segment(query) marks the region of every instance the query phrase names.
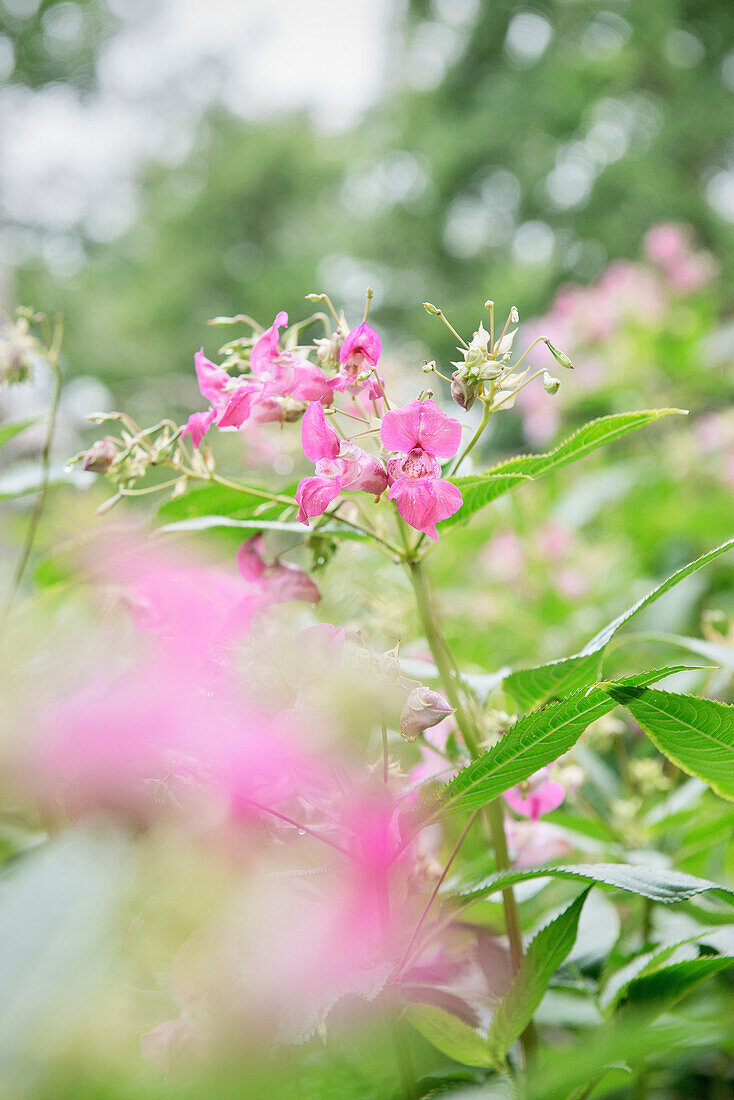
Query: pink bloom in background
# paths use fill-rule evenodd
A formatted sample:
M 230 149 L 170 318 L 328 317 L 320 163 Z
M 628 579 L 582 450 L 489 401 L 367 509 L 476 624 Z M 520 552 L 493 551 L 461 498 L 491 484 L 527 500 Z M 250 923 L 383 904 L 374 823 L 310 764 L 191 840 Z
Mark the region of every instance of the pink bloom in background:
M 358 375 L 376 366 L 381 354 L 381 343 L 379 335 L 364 321 L 361 325 L 351 330 L 345 339 L 340 352 L 340 369 L 335 378 L 330 381 L 335 391 L 347 391 L 355 395 L 365 389 L 370 398 L 376 400 L 381 397 L 380 384 L 373 374 L 367 381 L 358 381 Z
M 504 792 L 504 798 L 513 810 L 522 816 L 527 817 L 533 822 L 537 822 L 539 817 L 559 807 L 565 798 L 565 788 L 559 783 L 549 778 L 550 766 L 535 773 L 527 781 Z
M 216 796 L 224 809 L 241 816 L 253 801 L 276 805 L 312 781 L 312 767 L 291 736 L 270 716 L 256 709 L 238 693 L 223 690 L 221 683 L 213 695 L 187 667 L 180 668 L 164 654 L 109 680 L 85 688 L 46 710 L 41 720 L 41 736 L 19 765 L 23 785 L 44 801 L 60 804 L 73 816 L 100 809 L 144 822 L 187 799 Z M 194 824 L 207 819 L 194 811 L 190 816 Z
M 298 520 L 306 525 L 311 517 L 321 515 L 342 491 L 363 491 L 378 496 L 387 488 L 388 476 L 382 464 L 375 458 L 353 443 L 341 440 L 334 428 L 327 423 L 321 403 L 312 403 L 304 414 L 302 425 L 302 440 L 304 453 L 316 466 L 315 476 L 304 478 L 298 485 L 296 499 L 299 505 Z
M 321 593 L 310 575 L 300 568 L 290 563 L 277 561 L 268 565 L 263 558 L 263 543 L 262 536 L 258 535 L 244 542 L 237 552 L 237 565 L 241 576 L 245 581 L 254 586 L 266 603 L 299 600 L 315 604 L 320 601 Z
M 674 289 L 680 293 L 691 293 L 712 280 L 717 271 L 717 265 L 710 253 L 693 248 L 691 230 L 687 226 L 676 223 L 661 223 L 651 228 L 645 236 L 644 243 L 646 257 L 659 266 Z
M 574 847 L 566 830 L 552 824 L 541 821 L 518 820 L 506 818 L 505 825 L 510 856 L 514 866 L 522 868 L 535 866 L 569 856 Z
M 524 543 L 515 532 L 509 529 L 499 531 L 493 535 L 481 552 L 480 560 L 482 568 L 493 580 L 508 584 L 513 584 L 519 581 L 525 568 L 526 554 Z
M 437 541 L 436 523 L 451 516 L 461 507 L 462 497 L 458 488 L 443 478 L 439 460 L 446 460 L 456 455 L 461 441 L 461 425 L 457 420 L 446 415 L 432 399 L 422 402 L 415 400 L 397 410 L 388 411 L 384 416 L 381 427 L 381 440 L 385 449 L 399 453 L 388 461 L 387 471 L 390 482 L 389 500 L 394 500 L 401 515 L 409 525 Z

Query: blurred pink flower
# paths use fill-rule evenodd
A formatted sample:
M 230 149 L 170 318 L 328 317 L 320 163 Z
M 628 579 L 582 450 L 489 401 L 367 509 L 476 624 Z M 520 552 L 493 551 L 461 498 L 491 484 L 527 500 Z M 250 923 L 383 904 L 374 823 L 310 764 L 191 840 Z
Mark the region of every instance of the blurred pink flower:
M 493 580 L 508 584 L 514 584 L 519 580 L 525 567 L 525 548 L 523 542 L 513 530 L 507 529 L 495 533 L 482 550 L 480 559 L 482 568 Z
M 387 470 L 391 485 L 388 498 L 394 501 L 402 517 L 411 526 L 437 541 L 436 523 L 452 515 L 461 507 L 462 497 L 459 488 L 443 479 L 439 460 L 447 460 L 455 455 L 461 442 L 461 424 L 456 420 L 446 415 L 432 399 L 421 402 L 416 399 L 400 409 L 386 412 L 381 424 L 381 441 L 387 450 L 400 453 L 403 457 L 393 457 L 388 461 Z
M 504 797 L 508 804 L 514 811 L 522 816 L 527 817 L 533 822 L 537 822 L 539 817 L 557 808 L 563 802 L 566 793 L 564 787 L 559 783 L 549 778 L 550 766 L 533 774 L 527 781 L 504 792 Z
M 563 858 L 571 854 L 573 847 L 568 833 L 560 827 L 541 821 L 516 820 L 508 818 L 505 822 L 505 829 L 512 862 L 514 866 L 522 868 L 540 865 Z
M 241 577 L 254 587 L 264 603 L 298 600 L 316 604 L 321 600 L 321 594 L 317 585 L 309 574 L 302 569 L 290 563 L 278 561 L 268 564 L 263 559 L 263 541 L 261 535 L 257 535 L 242 544 L 237 553 L 237 564 Z

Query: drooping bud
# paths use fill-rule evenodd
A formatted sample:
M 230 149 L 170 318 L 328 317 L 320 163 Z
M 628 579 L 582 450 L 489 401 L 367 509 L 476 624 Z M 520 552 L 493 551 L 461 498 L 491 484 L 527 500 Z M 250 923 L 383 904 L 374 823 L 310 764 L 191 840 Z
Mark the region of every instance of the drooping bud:
M 117 457 L 118 449 L 113 439 L 106 437 L 97 441 L 85 452 L 82 461 L 82 468 L 93 473 L 105 474 Z
M 401 713 L 400 724 L 400 732 L 402 737 L 409 742 L 415 741 L 419 735 L 427 729 L 436 725 L 454 711 L 441 694 L 421 685 L 411 691 Z
M 424 308 L 429 315 L 439 316 L 441 311 L 434 305 L 429 302 L 422 303 Z
M 548 349 L 558 363 L 568 369 L 573 369 L 573 365 L 567 355 L 558 349 L 546 338 L 544 341 Z
M 519 313 L 517 307 L 513 306 L 510 311 L 509 318 L 510 324 L 517 324 L 519 321 Z
M 552 376 L 546 371 L 544 371 L 542 381 L 543 379 L 543 387 L 548 394 L 553 395 L 557 393 L 560 387 L 560 380 Z
M 423 373 L 432 373 L 435 371 L 436 365 L 435 361 L 424 361 L 421 369 Z
M 458 406 L 466 411 L 470 410 L 475 402 L 477 395 L 477 388 L 459 377 L 458 371 L 452 375 L 451 390 L 451 396 L 453 400 Z

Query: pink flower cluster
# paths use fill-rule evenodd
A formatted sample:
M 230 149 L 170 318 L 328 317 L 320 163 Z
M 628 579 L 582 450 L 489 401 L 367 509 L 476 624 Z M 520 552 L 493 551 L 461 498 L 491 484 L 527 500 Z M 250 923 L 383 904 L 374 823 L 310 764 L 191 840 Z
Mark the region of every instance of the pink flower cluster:
M 190 434 L 194 445 L 198 447 L 204 435 L 213 423 L 222 428 L 240 428 L 250 419 L 257 423 L 280 422 L 302 412 L 306 402 L 319 401 L 327 405 L 333 400 L 333 387 L 319 368 L 294 352 L 281 350 L 279 332 L 288 322 L 288 315 L 282 311 L 277 314 L 272 326 L 261 335 L 252 347 L 250 362 L 251 375 L 235 379 L 223 368 L 212 363 L 201 350 L 195 356 L 195 367 L 201 393 L 209 402 L 209 410 L 192 414 L 183 435 Z
M 462 505 L 461 491 L 443 477 L 440 462 L 456 456 L 461 440 L 460 422 L 444 414 L 432 399 L 412 401 L 404 407 L 386 412 L 379 426 L 381 444 L 390 457 L 383 460 L 348 438 L 342 437 L 324 413 L 338 393 L 365 398 L 378 416 L 384 397 L 384 382 L 375 372 L 381 353 L 380 336 L 365 321 L 339 340 L 339 369 L 331 379 L 301 355 L 280 348 L 279 330 L 289 320 L 284 312 L 278 313 L 272 326 L 254 343 L 250 357 L 250 373 L 233 379 L 223 367 L 216 366 L 200 350 L 194 360 L 201 393 L 210 402 L 207 411 L 191 414 L 184 431 L 198 447 L 210 426 L 238 429 L 249 421 L 260 423 L 303 417 L 301 433 L 304 454 L 316 467 L 313 475 L 302 479 L 297 488 L 298 520 L 304 524 L 323 514 L 342 492 L 364 492 L 378 498 L 389 488 L 388 496 L 408 525 L 437 541 L 436 524 L 454 514 Z
M 645 327 L 659 325 L 681 295 L 689 295 L 709 284 L 717 273 L 717 264 L 709 252 L 694 248 L 691 228 L 675 223 L 664 223 L 651 227 L 644 239 L 645 263 L 618 259 L 611 262 L 601 276 L 589 285 L 567 284 L 558 290 L 546 314 L 525 324 L 521 335 L 528 346 L 541 335 L 566 351 L 577 367 L 576 384 L 592 390 L 604 379 L 605 364 L 599 353 L 600 345 L 609 341 L 629 324 Z M 542 389 L 528 386 L 518 395 L 517 406 L 521 413 L 526 434 L 533 446 L 546 446 L 556 436 L 560 422 L 559 401 L 549 402 Z M 555 371 L 555 361 L 547 348 L 540 344 L 532 354 L 537 366 Z

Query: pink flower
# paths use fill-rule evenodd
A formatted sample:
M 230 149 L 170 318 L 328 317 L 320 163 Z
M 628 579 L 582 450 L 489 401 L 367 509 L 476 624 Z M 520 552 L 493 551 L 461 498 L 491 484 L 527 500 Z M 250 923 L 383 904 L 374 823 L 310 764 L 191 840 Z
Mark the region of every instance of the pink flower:
M 370 398 L 377 400 L 382 395 L 378 380 L 372 375 L 365 383 L 357 380 L 359 375 L 370 368 L 376 366 L 381 354 L 381 343 L 379 335 L 365 321 L 362 324 L 351 330 L 345 339 L 340 352 L 340 371 L 332 381 L 333 388 L 339 392 L 348 391 L 355 394 L 366 388 Z
M 276 562 L 267 565 L 262 556 L 263 547 L 262 536 L 258 535 L 243 543 L 237 554 L 237 563 L 240 574 L 244 580 L 257 587 L 264 602 L 268 603 L 298 600 L 316 604 L 320 601 L 321 593 L 312 578 L 305 571 L 290 563 Z
M 279 331 L 288 321 L 288 315 L 282 311 L 277 314 L 272 326 L 261 335 L 252 347 L 250 363 L 252 373 L 250 377 L 233 378 L 221 367 L 207 359 L 202 349 L 195 356 L 195 367 L 201 393 L 210 403 L 209 410 L 192 414 L 182 435 L 191 434 L 193 445 L 197 447 L 213 422 L 220 428 L 239 428 L 250 419 L 259 423 L 282 422 L 291 412 L 298 416 L 305 402 L 320 401 L 329 405 L 333 397 L 332 385 L 318 367 L 291 351 L 280 349 Z
M 387 412 L 382 420 L 381 441 L 386 448 L 403 456 L 391 458 L 386 466 L 390 483 L 389 499 L 394 500 L 401 515 L 409 525 L 437 541 L 436 523 L 452 515 L 461 507 L 462 497 L 458 488 L 443 478 L 439 460 L 446 460 L 456 455 L 461 439 L 461 426 L 459 422 L 443 413 L 432 399 L 422 402 L 415 400 L 400 409 Z
M 520 821 L 508 818 L 505 822 L 505 827 L 510 854 L 514 866 L 521 868 L 537 866 L 570 855 L 573 849 L 569 834 L 563 828 L 541 821 Z
M 330 405 L 332 398 L 332 389 L 328 380 L 316 366 L 291 351 L 281 351 L 279 344 L 279 329 L 288 323 L 288 314 L 282 311 L 277 314 L 272 326 L 261 335 L 252 348 L 250 363 L 253 375 L 265 386 L 264 396 L 276 394 L 290 397 L 300 402 L 320 401 Z
M 536 822 L 541 815 L 548 813 L 557 808 L 563 802 L 566 793 L 564 787 L 559 783 L 547 777 L 551 768 L 547 767 L 535 773 L 524 783 L 510 789 L 504 793 L 504 798 L 515 812 Z
M 296 499 L 299 505 L 298 520 L 306 525 L 311 517 L 321 515 L 341 491 L 364 491 L 378 496 L 387 488 L 388 476 L 382 464 L 375 458 L 353 443 L 341 440 L 333 427 L 327 423 L 322 405 L 315 402 L 310 404 L 303 418 L 302 429 L 302 440 L 304 453 L 316 466 L 316 475 L 302 479 L 297 488 Z

